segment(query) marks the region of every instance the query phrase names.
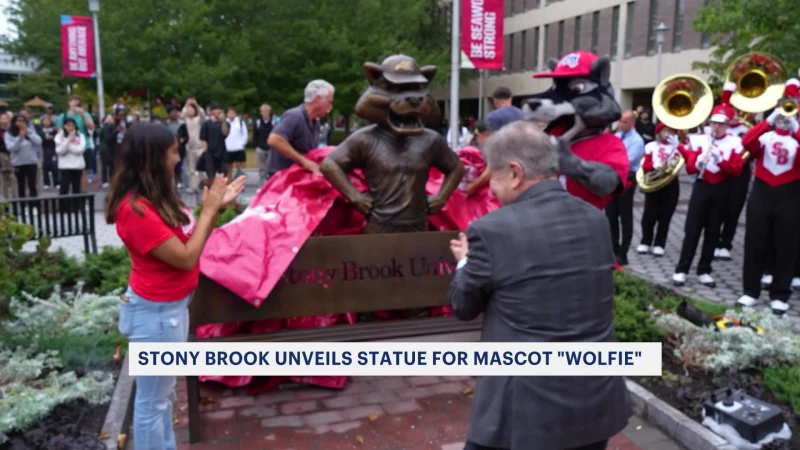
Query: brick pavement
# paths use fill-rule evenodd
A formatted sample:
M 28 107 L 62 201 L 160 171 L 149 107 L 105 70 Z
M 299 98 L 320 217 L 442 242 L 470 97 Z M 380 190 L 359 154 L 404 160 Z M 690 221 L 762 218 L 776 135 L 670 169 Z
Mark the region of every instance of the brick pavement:
M 475 381 L 470 377 L 358 377 L 351 379 L 347 387 L 341 391 L 289 385 L 259 395 L 247 395 L 242 388 L 231 389 L 215 383 L 201 383 L 201 393 L 204 400 L 201 405 L 203 442 L 189 445 L 185 381 L 179 381 L 175 420 L 178 449 L 317 450 L 351 449 L 376 450 L 462 450 L 472 405 L 471 391 Z M 611 440 L 608 450 L 682 450 L 677 444 L 639 418 L 634 416 L 625 430 Z
M 659 258 L 651 255 L 638 255 L 635 250 L 641 240 L 641 217 L 644 206 L 644 194 L 637 190 L 634 200 L 634 236 L 628 256 L 630 264 L 624 268 L 654 282 L 664 284 L 682 294 L 695 298 L 705 299 L 713 302 L 733 305 L 742 294 L 741 285 L 744 249 L 745 219 L 746 213 L 743 209 L 739 222 L 739 227 L 734 238 L 730 261 L 715 260 L 712 265 L 714 278 L 717 285 L 714 289 L 704 286 L 697 281 L 696 266 L 700 256 L 701 238 L 692 267 L 687 276 L 687 283 L 682 287 L 673 287 L 671 278 L 678 260 L 684 235 L 685 219 L 692 188 L 688 176 L 682 173 L 680 179 L 680 197 L 678 206 L 672 218 L 664 256 Z M 794 292 L 789 302 L 791 307 L 787 314 L 787 319 L 793 322 L 795 331 L 800 332 L 800 293 Z M 768 309 L 768 292 L 762 291 L 758 308 Z

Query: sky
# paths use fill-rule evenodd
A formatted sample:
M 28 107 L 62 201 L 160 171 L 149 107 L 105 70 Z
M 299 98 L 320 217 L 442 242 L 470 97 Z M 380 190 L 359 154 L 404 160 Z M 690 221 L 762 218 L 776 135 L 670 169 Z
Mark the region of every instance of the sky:
M 0 0 L 0 34 L 5 35 L 9 35 L 9 26 L 6 15 L 5 10 L 9 5 L 10 0 Z

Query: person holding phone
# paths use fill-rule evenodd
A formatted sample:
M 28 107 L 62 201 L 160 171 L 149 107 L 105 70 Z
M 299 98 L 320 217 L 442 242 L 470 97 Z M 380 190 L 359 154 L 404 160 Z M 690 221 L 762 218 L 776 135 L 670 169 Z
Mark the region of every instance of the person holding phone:
M 82 192 L 81 185 L 81 178 L 86 165 L 84 154 L 86 150 L 85 136 L 78 131 L 75 120 L 69 118 L 63 119 L 63 126 L 60 132 L 56 136 L 55 140 L 56 146 L 55 152 L 58 157 L 58 164 L 60 183 L 61 181 L 59 195 L 71 194 L 78 194 Z
M 38 163 L 41 159 L 41 146 L 42 140 L 33 127 L 23 115 L 15 115 L 12 120 L 10 128 L 4 135 L 4 141 L 6 148 L 10 154 L 10 159 L 17 179 L 18 195 L 21 199 L 26 197 L 25 188 L 27 184 L 29 197 L 37 197 L 37 179 Z

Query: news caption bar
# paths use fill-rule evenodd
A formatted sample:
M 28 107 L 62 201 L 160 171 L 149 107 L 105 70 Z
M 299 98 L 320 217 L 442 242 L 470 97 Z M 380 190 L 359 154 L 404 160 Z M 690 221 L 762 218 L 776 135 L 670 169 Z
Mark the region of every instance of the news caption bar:
M 133 376 L 313 376 L 317 375 L 326 376 L 662 376 L 662 343 L 486 343 L 398 342 L 338 343 L 195 343 L 129 343 L 129 373 Z

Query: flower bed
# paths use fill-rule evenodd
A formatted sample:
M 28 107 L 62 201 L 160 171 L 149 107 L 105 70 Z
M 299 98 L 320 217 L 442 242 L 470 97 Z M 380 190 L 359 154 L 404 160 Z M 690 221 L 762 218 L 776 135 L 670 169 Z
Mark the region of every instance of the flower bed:
M 50 242 L 43 238 L 35 252 L 22 252 L 21 248 L 31 234 L 30 227 L 16 223 L 0 203 L 0 343 L 0 449 L 104 449 L 100 434 L 121 364 L 121 355 L 126 351 L 126 339 L 117 332 L 117 291 L 127 283 L 130 261 L 124 249 L 105 248 L 99 255 L 87 255 L 85 263 L 80 263 L 61 252 L 48 252 Z
M 741 389 L 752 396 L 780 407 L 793 434 L 790 441 L 776 441 L 762 448 L 769 449 L 800 449 L 800 336 L 791 332 L 791 326 L 787 320 L 776 318 L 770 311 L 730 310 L 725 306 L 701 301 L 689 301 L 692 305 L 712 316 L 726 314 L 764 329 L 764 335 L 759 335 L 744 326 L 716 332 L 712 327 L 701 328 L 674 314 L 683 299 L 670 292 L 631 275 L 616 273 L 615 324 L 618 340 L 631 342 L 644 341 L 659 341 L 663 343 L 663 361 L 664 373 L 662 377 L 637 377 L 632 379 L 697 422 L 702 422 L 701 410 L 706 396 L 717 389 L 726 388 Z

